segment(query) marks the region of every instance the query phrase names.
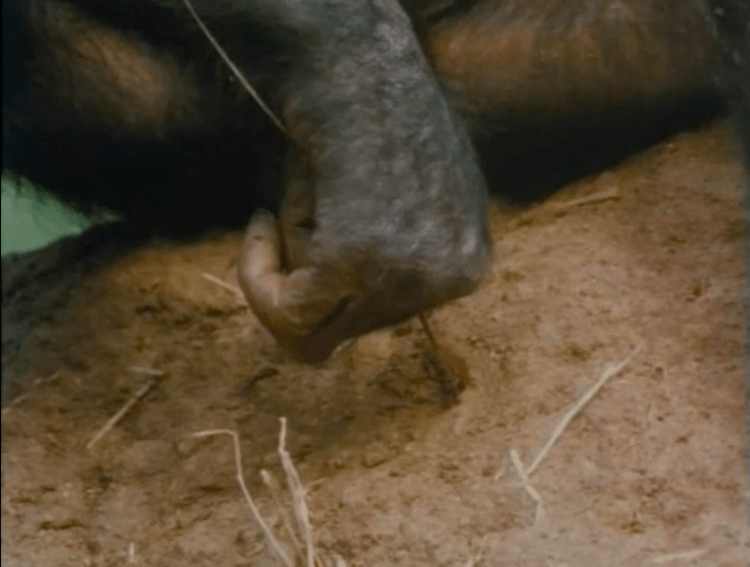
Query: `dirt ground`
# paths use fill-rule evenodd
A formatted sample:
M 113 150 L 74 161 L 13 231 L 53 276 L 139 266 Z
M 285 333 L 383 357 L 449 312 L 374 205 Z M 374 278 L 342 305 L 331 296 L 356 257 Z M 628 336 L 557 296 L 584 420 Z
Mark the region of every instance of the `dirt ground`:
M 246 482 L 261 511 L 290 551 L 280 511 L 259 472 L 264 468 L 281 482 L 284 477 L 277 451 L 280 415 L 288 418 L 287 445 L 304 484 L 318 551 L 331 565 L 334 551 L 350 566 L 552 567 L 671 566 L 739 567 L 746 564 L 747 239 L 740 160 L 727 126 L 718 124 L 697 132 L 683 133 L 608 172 L 573 184 L 541 205 L 521 212 L 492 208 L 496 256 L 492 277 L 477 293 L 431 314 L 432 329 L 443 349 L 464 362 L 468 383 L 455 406 L 443 408 L 439 385 L 425 365 L 428 342 L 416 321 L 363 338 L 318 368 L 290 362 L 258 324 L 239 296 L 202 276 L 205 272 L 236 286 L 232 264 L 240 236 L 223 234 L 190 243 L 156 243 L 113 254 L 122 235 L 107 229 L 54 246 L 40 254 L 6 261 L 3 272 L 3 380 L 8 396 L 2 419 L 2 566 L 8 567 L 127 566 L 278 566 L 248 509 L 237 483 L 230 437 L 192 438 L 193 432 L 224 427 L 239 432 Z M 572 421 L 529 479 L 543 504 L 539 514 L 509 455 L 515 449 L 527 468 L 568 410 L 611 365 L 625 360 L 640 344 L 641 348 Z M 138 389 L 151 382 L 153 386 L 113 428 L 88 449 L 89 441 Z M 576 200 L 603 193 L 604 198 L 576 204 Z M 146 374 L 144 367 L 164 373 L 157 379 Z

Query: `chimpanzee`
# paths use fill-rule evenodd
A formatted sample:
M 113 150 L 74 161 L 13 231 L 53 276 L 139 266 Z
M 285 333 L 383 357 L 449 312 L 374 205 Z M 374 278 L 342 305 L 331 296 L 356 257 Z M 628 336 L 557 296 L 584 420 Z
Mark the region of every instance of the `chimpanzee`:
M 744 0 L 712 0 L 711 4 L 713 8 L 715 29 L 719 42 L 721 57 L 724 64 L 718 78 L 727 107 L 731 111 L 736 132 L 744 151 L 745 166 L 748 179 L 746 190 L 750 191 L 750 4 Z M 750 207 L 750 196 L 746 195 L 746 207 Z
M 193 231 L 200 227 L 245 221 L 254 211 L 239 262 L 239 280 L 255 313 L 286 347 L 307 361 L 323 360 L 341 341 L 396 322 L 473 290 L 489 265 L 491 253 L 486 217 L 486 187 L 514 197 L 536 196 L 577 175 L 608 164 L 633 148 L 720 111 L 719 95 L 713 76 L 720 55 L 708 4 L 698 0 L 377 0 L 3 0 L 3 172 L 26 178 L 87 212 L 101 206 L 119 213 L 143 231 Z M 281 123 L 279 128 L 237 81 L 190 13 L 190 4 Z

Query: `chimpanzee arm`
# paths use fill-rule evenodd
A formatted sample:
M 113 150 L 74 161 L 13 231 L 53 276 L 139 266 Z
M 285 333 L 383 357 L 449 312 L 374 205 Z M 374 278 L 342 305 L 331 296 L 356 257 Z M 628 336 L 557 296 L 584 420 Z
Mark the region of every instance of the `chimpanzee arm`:
M 319 0 L 281 1 L 253 3 L 273 8 L 281 21 L 286 17 L 301 39 L 299 53 L 281 87 L 283 118 L 293 142 L 280 234 L 268 213 L 255 214 L 248 230 L 238 272 L 242 287 L 258 317 L 283 343 L 306 360 L 322 360 L 343 340 L 404 319 L 475 289 L 491 258 L 485 207 L 485 186 L 466 132 L 448 107 L 427 64 L 408 19 L 396 0 L 334 0 L 321 4 Z
M 279 231 L 262 213 L 251 226 L 240 266 L 240 281 L 256 314 L 284 343 L 307 359 L 323 359 L 342 340 L 401 320 L 472 290 L 489 262 L 489 246 L 485 215 L 485 186 L 467 134 L 445 102 L 406 15 L 396 0 L 192 0 L 196 12 L 284 123 L 290 149 Z M 145 230 L 194 225 L 253 213 L 253 200 L 275 176 L 283 144 L 252 98 L 242 96 L 182 0 L 21 0 L 23 10 L 7 10 L 10 0 L 4 0 L 4 14 L 13 14 L 23 60 L 9 71 L 15 85 L 3 100 L 11 158 L 5 166 L 75 203 L 91 203 L 111 208 Z M 216 192 L 206 198 L 205 186 Z

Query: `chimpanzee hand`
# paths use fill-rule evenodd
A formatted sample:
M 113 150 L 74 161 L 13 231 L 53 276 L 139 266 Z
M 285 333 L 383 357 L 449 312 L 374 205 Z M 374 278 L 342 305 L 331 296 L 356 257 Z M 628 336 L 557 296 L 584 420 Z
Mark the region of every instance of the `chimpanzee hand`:
M 454 243 L 443 247 L 447 256 L 429 267 L 418 257 L 411 257 L 408 252 L 409 242 L 402 256 L 387 259 L 378 253 L 377 246 L 357 249 L 355 243 L 332 242 L 333 246 L 316 245 L 313 232 L 306 241 L 300 233 L 308 231 L 302 227 L 292 227 L 290 232 L 282 233 L 271 213 L 260 209 L 254 214 L 247 231 L 241 255 L 239 270 L 242 288 L 258 318 L 293 355 L 306 362 L 319 362 L 328 357 L 335 347 L 343 341 L 390 324 L 394 324 L 441 303 L 472 291 L 477 284 L 487 260 L 485 242 L 465 240 L 465 253 L 455 250 Z M 307 258 L 294 269 L 284 272 L 284 249 L 288 257 Z M 349 246 L 349 253 L 336 253 L 329 249 L 342 244 Z M 304 256 L 304 248 L 317 251 L 309 256 Z M 484 248 L 484 254 L 476 250 Z
M 269 212 L 257 211 L 249 224 L 239 264 L 239 281 L 256 315 L 280 342 L 304 361 L 322 361 L 344 340 L 398 322 L 474 290 L 490 261 L 485 188 L 468 136 L 447 105 L 420 50 L 409 21 L 395 0 L 363 0 L 330 3 L 323 34 L 310 33 L 310 21 L 305 19 L 306 39 L 280 93 L 283 118 L 292 141 L 287 183 L 279 224 Z M 340 23 L 334 16 L 337 6 L 343 11 Z M 349 10 L 357 4 L 356 18 Z

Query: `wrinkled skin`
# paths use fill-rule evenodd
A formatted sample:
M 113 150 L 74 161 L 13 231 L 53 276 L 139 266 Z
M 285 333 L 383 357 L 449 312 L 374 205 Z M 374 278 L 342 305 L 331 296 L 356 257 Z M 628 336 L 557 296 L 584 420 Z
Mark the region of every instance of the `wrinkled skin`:
M 279 231 L 269 214 L 257 213 L 251 222 L 240 259 L 239 280 L 255 313 L 288 349 L 309 361 L 323 360 L 343 340 L 397 322 L 473 290 L 490 262 L 490 248 L 486 222 L 484 182 L 465 130 L 457 124 L 428 67 L 407 18 L 395 0 L 331 2 L 325 18 L 317 18 L 316 2 L 309 3 L 313 15 L 292 24 L 304 28 L 300 35 L 306 37 L 285 90 L 282 116 L 297 150 L 292 150 Z M 306 2 L 297 2 L 292 13 L 294 18 L 305 11 Z M 347 22 L 346 28 L 336 28 L 336 22 Z
M 397 322 L 470 292 L 478 286 L 491 258 L 486 219 L 486 183 L 514 194 L 544 192 L 578 175 L 606 166 L 631 151 L 717 109 L 713 74 L 718 55 L 706 4 L 701 0 L 447 0 L 194 0 L 195 9 L 284 125 L 283 136 L 229 74 L 180 0 L 42 0 L 19 2 L 4 1 L 3 170 L 26 177 L 85 210 L 98 204 L 114 210 L 145 232 L 181 233 L 185 227 L 232 224 L 259 207 L 277 207 L 277 217 L 261 209 L 252 216 L 238 264 L 239 281 L 256 315 L 291 353 L 309 362 L 324 360 L 341 341 Z

